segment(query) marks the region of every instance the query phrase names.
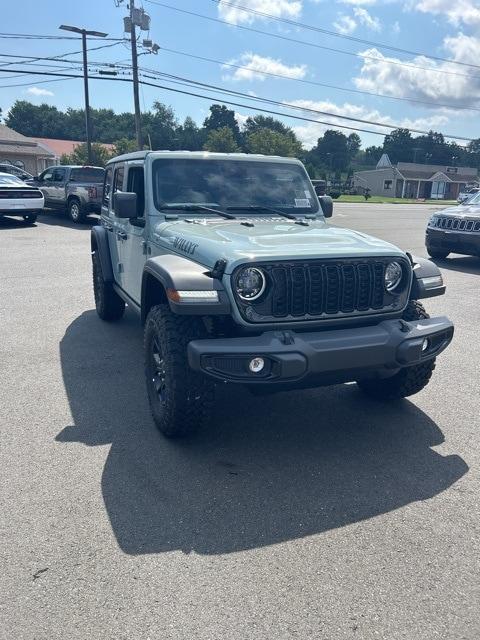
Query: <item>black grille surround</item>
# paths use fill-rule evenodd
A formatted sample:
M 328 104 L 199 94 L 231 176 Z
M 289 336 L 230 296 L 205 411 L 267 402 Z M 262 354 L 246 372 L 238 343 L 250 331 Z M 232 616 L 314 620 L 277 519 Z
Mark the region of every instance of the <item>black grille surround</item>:
M 431 226 L 437 229 L 443 229 L 455 231 L 472 232 L 480 232 L 480 218 L 477 217 L 469 219 L 450 216 L 440 216 L 436 218 Z
M 381 257 L 301 260 L 247 263 L 235 269 L 232 275 L 232 287 L 235 299 L 242 318 L 249 323 L 296 322 L 304 321 L 356 317 L 399 312 L 405 308 L 408 301 L 412 278 L 412 267 L 406 258 L 396 256 Z M 260 268 L 264 272 L 267 282 L 265 292 L 259 299 L 252 302 L 243 301 L 236 293 L 235 286 L 237 273 L 247 266 Z M 401 283 L 393 293 L 386 292 L 384 281 L 386 265 L 395 260 L 402 266 L 403 276 Z

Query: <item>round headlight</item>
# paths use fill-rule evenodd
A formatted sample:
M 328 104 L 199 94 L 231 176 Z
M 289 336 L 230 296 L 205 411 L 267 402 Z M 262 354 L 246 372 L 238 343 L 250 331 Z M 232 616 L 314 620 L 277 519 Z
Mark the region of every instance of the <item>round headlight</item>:
M 263 293 L 265 289 L 266 283 L 265 277 L 263 273 L 260 269 L 253 267 L 248 267 L 241 270 L 237 275 L 235 284 L 237 293 L 240 298 L 245 301 L 253 301 L 259 298 Z
M 403 277 L 403 273 L 401 265 L 397 262 L 392 262 L 387 265 L 385 272 L 385 287 L 388 292 L 393 292 L 400 283 Z

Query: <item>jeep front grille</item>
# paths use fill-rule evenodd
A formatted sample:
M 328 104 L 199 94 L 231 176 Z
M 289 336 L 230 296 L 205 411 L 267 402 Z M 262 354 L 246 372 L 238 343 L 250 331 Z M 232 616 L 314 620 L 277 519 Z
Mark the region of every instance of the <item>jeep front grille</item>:
M 251 322 L 314 320 L 348 316 L 364 315 L 401 310 L 406 306 L 411 277 L 411 268 L 406 260 L 395 258 L 373 258 L 360 260 L 358 259 L 318 260 L 282 263 L 258 263 L 248 266 L 256 266 L 262 269 L 266 275 L 267 283 L 265 294 L 258 301 L 247 303 L 237 297 L 237 303 L 244 319 Z M 404 279 L 397 295 L 392 295 L 385 290 L 384 279 L 386 265 L 393 260 L 399 261 L 404 271 Z M 235 282 L 235 274 L 233 274 L 233 286 Z
M 480 232 L 480 220 L 473 220 L 463 219 L 456 217 L 441 216 L 435 219 L 433 225 L 435 228 L 452 230 L 452 231 L 471 232 Z

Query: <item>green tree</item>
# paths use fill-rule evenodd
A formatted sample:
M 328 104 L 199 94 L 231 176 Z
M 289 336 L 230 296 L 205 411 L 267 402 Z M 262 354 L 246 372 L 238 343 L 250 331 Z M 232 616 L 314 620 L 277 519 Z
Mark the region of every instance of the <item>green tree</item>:
M 131 139 L 127 138 L 122 138 L 114 142 L 115 147 L 114 151 L 114 155 L 120 155 L 136 151 L 138 150 L 136 140 Z
M 326 130 L 323 137 L 319 138 L 316 146 L 312 148 L 308 155 L 308 159 L 318 166 L 325 168 L 331 172 L 339 173 L 346 170 L 349 164 L 348 138 L 342 132 L 335 130 Z
M 83 143 L 75 147 L 74 151 L 70 155 L 65 154 L 61 156 L 60 163 L 66 165 L 84 165 L 88 164 L 87 147 L 86 143 Z M 104 145 L 97 143 L 92 143 L 92 159 L 91 164 L 95 166 L 104 166 L 111 157 L 117 153 L 112 154 Z
M 187 117 L 182 125 L 178 126 L 176 130 L 177 149 L 196 151 L 202 149 L 206 139 L 206 134 L 205 130 L 199 128 L 191 117 Z
M 276 119 L 270 116 L 258 115 L 253 116 L 249 116 L 245 122 L 243 129 L 244 134 L 247 136 L 260 130 L 267 129 L 283 134 L 287 134 L 296 139 L 295 135 L 292 129 L 279 120 Z
M 365 149 L 365 164 L 370 165 L 376 165 L 384 152 L 383 147 L 381 146 L 377 146 L 373 145 Z
M 403 162 L 414 162 L 414 153 L 413 149 L 416 147 L 416 143 L 413 138 L 409 130 L 404 128 L 394 129 L 390 134 L 385 136 L 383 148 L 383 152 L 388 154 L 392 163 Z
M 287 133 L 281 133 L 268 128 L 261 128 L 249 134 L 246 139 L 246 148 L 251 153 L 292 157 L 300 155 L 302 151 L 301 144 Z
M 227 126 L 212 130 L 208 134 L 206 141 L 203 148 L 208 151 L 231 153 L 239 151 L 240 148 L 235 139 L 233 131 Z
M 228 127 L 232 132 L 236 143 L 241 145 L 242 138 L 237 120 L 236 120 L 234 111 L 229 109 L 224 105 L 216 104 L 212 104 L 210 107 L 210 115 L 205 120 L 203 126 L 207 133 L 207 135 L 212 131 Z
M 360 136 L 356 133 L 351 133 L 347 139 L 347 150 L 350 163 L 354 159 L 361 148 L 361 140 Z
M 66 129 L 66 115 L 53 106 L 47 104 L 35 105 L 26 101 L 16 101 L 10 110 L 5 120 L 5 125 L 20 133 L 27 136 L 40 137 L 60 138 L 64 136 Z

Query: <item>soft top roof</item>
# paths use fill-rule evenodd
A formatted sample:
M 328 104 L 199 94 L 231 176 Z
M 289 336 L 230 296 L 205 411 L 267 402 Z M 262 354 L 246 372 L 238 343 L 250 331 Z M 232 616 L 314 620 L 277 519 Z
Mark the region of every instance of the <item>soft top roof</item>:
M 121 155 L 113 158 L 108 161 L 107 165 L 115 163 L 143 159 L 149 156 L 156 158 L 166 158 L 191 159 L 204 160 L 204 159 L 249 161 L 272 162 L 270 161 L 300 164 L 302 164 L 297 158 L 256 154 L 236 153 L 222 153 L 202 151 L 179 151 L 159 150 L 157 151 L 139 151 Z

